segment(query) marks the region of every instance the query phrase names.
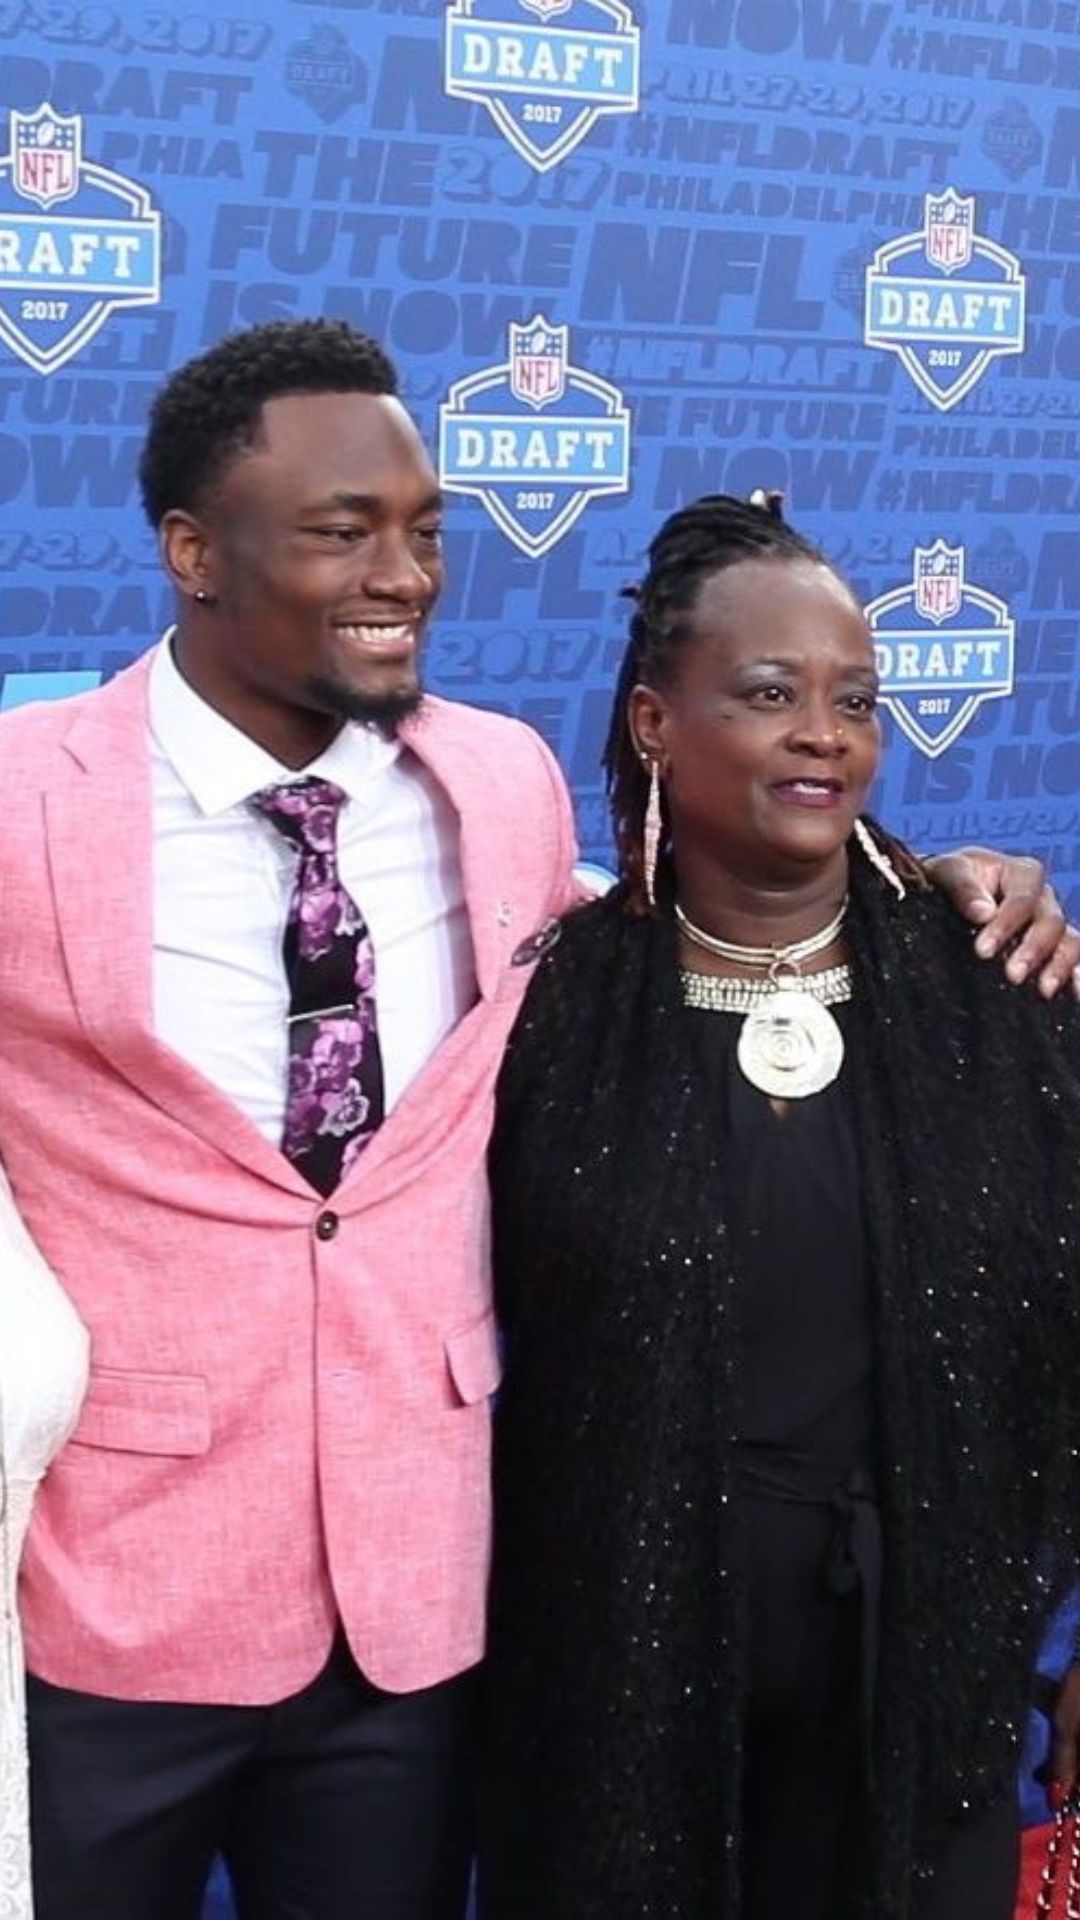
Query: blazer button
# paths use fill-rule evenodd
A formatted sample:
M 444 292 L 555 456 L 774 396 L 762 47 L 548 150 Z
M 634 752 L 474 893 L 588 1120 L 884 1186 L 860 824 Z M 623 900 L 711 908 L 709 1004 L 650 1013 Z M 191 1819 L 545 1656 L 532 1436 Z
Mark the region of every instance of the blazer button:
M 336 1236 L 340 1224 L 338 1215 L 330 1210 L 325 1210 L 318 1215 L 315 1224 L 316 1236 L 322 1241 L 329 1241 Z

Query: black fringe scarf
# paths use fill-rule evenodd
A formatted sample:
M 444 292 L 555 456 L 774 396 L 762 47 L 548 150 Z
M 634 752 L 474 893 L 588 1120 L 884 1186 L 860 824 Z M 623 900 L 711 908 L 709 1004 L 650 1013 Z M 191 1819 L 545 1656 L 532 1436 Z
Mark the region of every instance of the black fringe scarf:
M 490 1664 L 489 1763 L 528 1778 L 539 1819 L 542 1859 L 529 1920 L 738 1920 L 742 1598 L 732 1476 L 739 1401 L 737 1293 L 724 1224 L 722 1142 L 680 997 L 673 923 L 628 915 L 618 892 L 571 916 L 532 985 L 504 1067 L 493 1156 L 497 1295 L 509 1356 L 496 1433 L 496 1541 Z M 886 1565 L 865 1915 L 904 1920 L 942 1821 L 996 1798 L 1013 1769 L 1034 1655 L 1055 1582 L 1073 1568 L 1080 1507 L 1080 1015 L 1071 1000 L 1050 1006 L 971 955 L 972 930 L 933 892 L 898 900 L 854 853 L 849 931 L 857 982 L 849 1038 L 877 1328 L 877 1404 Z

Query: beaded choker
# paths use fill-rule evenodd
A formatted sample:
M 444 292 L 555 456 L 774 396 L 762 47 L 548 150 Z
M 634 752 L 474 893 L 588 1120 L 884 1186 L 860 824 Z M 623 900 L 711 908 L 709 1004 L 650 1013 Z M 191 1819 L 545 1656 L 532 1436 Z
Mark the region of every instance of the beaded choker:
M 680 973 L 684 1004 L 692 1008 L 718 1012 L 747 1014 L 767 1000 L 776 991 L 772 984 L 704 973 L 683 969 Z M 800 978 L 800 990 L 826 1007 L 850 1002 L 852 995 L 852 969 L 844 964 Z
M 851 968 L 840 966 L 803 978 L 801 963 L 828 949 L 840 933 L 848 905 L 846 897 L 828 925 L 804 939 L 778 947 L 751 947 L 721 940 L 694 925 L 676 903 L 676 922 L 687 940 L 727 962 L 766 971 L 763 982 L 682 971 L 683 998 L 689 1006 L 744 1014 L 737 1045 L 737 1059 L 745 1078 L 773 1099 L 801 1098 L 822 1090 L 837 1077 L 844 1057 L 843 1037 L 828 1007 L 851 999 Z

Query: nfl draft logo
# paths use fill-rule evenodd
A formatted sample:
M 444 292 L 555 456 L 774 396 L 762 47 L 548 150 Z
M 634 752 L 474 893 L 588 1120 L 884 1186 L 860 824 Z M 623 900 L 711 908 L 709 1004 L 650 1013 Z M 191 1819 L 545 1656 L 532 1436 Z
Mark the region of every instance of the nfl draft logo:
M 524 325 L 510 324 L 507 361 L 454 383 L 439 411 L 439 477 L 448 490 L 478 496 L 497 526 L 526 554 L 536 559 L 548 551 L 570 530 L 591 497 L 626 492 L 629 482 L 630 421 L 621 392 L 607 381 L 569 363 L 567 327 L 554 327 L 540 313 Z
M 367 93 L 367 69 L 357 58 L 342 32 L 332 24 L 315 24 L 306 39 L 293 45 L 285 63 L 285 86 L 290 93 L 303 100 L 324 123 L 329 124 L 340 117 L 352 106 L 363 102 Z
M 911 378 L 938 411 L 947 411 L 968 394 L 996 357 L 1023 351 L 1025 328 L 1025 284 L 1016 255 L 975 231 L 975 202 L 949 188 L 943 195 L 925 195 L 923 229 L 878 247 L 866 274 L 864 310 L 866 343 L 897 353 Z
M 915 546 L 911 582 L 876 597 L 865 609 L 873 637 L 883 700 L 910 741 L 929 757 L 937 757 L 955 742 L 983 700 L 1011 695 L 1014 676 L 1015 627 L 1005 602 L 989 591 L 965 581 L 965 548 L 951 547 L 940 537 L 929 547 Z
M 945 273 L 950 274 L 968 265 L 971 259 L 974 228 L 974 198 L 963 199 L 950 188 L 944 195 L 937 197 L 927 194 L 925 202 L 925 250 L 928 259 Z
M 45 103 L 32 114 L 10 113 L 10 151 L 0 157 L 0 339 L 33 370 L 46 375 L 61 367 L 93 339 L 111 314 L 120 308 L 156 304 L 160 298 L 160 220 L 145 189 L 121 175 L 82 159 L 82 118 L 60 115 Z M 76 210 L 53 215 L 52 209 L 71 202 Z
M 930 548 L 915 547 L 913 576 L 915 588 L 915 604 L 917 612 L 936 626 L 953 617 L 959 608 L 963 588 L 964 552 L 962 548 L 951 549 L 940 539 Z
M 538 411 L 545 406 L 557 402 L 565 394 L 568 353 L 568 330 L 567 326 L 551 327 L 545 322 L 529 327 L 511 323 L 509 330 L 509 358 L 511 390 L 515 397 Z
M 14 183 L 17 193 L 47 210 L 56 203 L 72 197 L 76 193 L 81 162 L 81 126 L 77 118 L 54 116 L 42 107 L 36 116 L 25 116 L 16 112 L 11 115 L 11 135 L 14 160 Z
M 452 0 L 445 19 L 445 89 L 449 96 L 484 104 L 498 128 L 525 161 L 541 173 L 552 168 L 573 151 L 602 115 L 636 112 L 640 90 L 640 35 L 625 0 Z
M 1009 179 L 1014 181 L 1039 163 L 1042 157 L 1044 142 L 1042 133 L 1023 103 L 1007 99 L 985 122 L 980 146 L 983 153 L 997 164 Z

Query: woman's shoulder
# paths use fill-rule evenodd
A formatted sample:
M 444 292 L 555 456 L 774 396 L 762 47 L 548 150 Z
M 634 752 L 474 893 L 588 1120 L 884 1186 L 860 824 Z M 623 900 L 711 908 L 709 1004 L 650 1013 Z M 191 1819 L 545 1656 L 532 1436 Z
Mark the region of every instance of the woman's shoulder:
M 1032 1049 L 1032 1057 L 1052 1055 L 1056 1067 L 1071 1076 L 1080 1065 L 1080 1011 L 1069 991 L 1047 1001 L 1034 980 L 1014 984 L 1005 973 L 1004 955 L 984 960 L 975 950 L 978 928 L 966 920 L 942 890 L 930 886 L 900 902 L 878 899 L 876 910 L 870 909 L 864 893 L 858 940 L 863 968 L 887 996 L 897 993 L 912 1010 L 919 1010 L 931 1029 L 949 1034 L 959 1047 L 992 1035 L 1003 1048 Z
M 629 912 L 621 888 L 614 888 L 606 895 L 569 911 L 559 922 L 556 936 L 535 966 L 509 1041 L 502 1082 L 550 1077 L 590 1058 L 602 1035 L 618 1024 L 625 1001 L 643 981 L 655 923 Z
M 617 885 L 603 895 L 572 908 L 559 920 L 557 936 L 537 968 L 536 980 L 600 971 L 617 962 L 618 956 L 640 945 L 647 936 L 649 921 L 628 910 L 624 888 Z

